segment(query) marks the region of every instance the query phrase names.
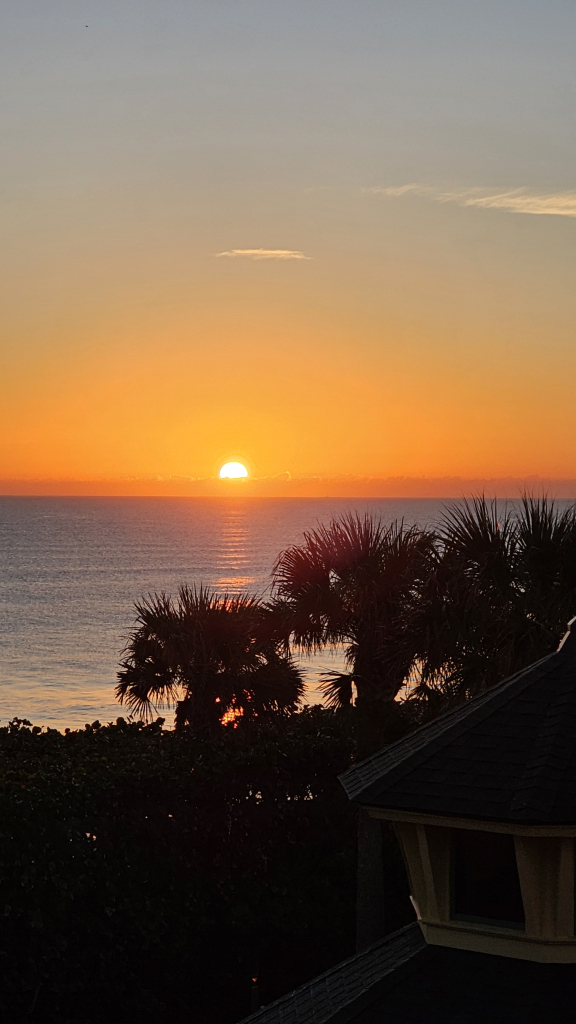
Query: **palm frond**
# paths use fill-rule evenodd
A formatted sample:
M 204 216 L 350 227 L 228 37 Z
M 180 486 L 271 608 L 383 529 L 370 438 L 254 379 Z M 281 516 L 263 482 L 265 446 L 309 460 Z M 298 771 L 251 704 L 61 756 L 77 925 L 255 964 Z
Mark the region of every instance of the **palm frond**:
M 407 527 L 402 520 L 387 524 L 374 516 L 349 514 L 305 533 L 301 544 L 290 547 L 279 556 L 273 573 L 273 594 L 282 610 L 284 629 L 299 650 L 316 651 L 333 644 L 345 644 L 347 660 L 360 688 L 369 696 L 380 690 L 390 700 L 402 684 L 402 674 L 398 678 L 399 665 L 409 667 L 411 660 L 405 649 L 409 638 L 404 624 L 409 617 L 409 610 L 417 600 L 437 558 L 435 534 L 415 526 Z M 340 685 L 328 682 L 327 695 L 330 701 Z M 342 692 L 336 701 L 350 699 Z M 404 651 L 399 655 L 401 637 Z
M 324 673 L 322 682 L 319 687 L 328 705 L 333 708 L 340 709 L 350 706 L 353 702 L 353 693 L 354 673 Z
M 193 721 L 197 727 L 212 729 L 234 707 L 243 709 L 246 717 L 276 711 L 286 714 L 296 709 L 303 693 L 301 674 L 294 664 L 270 607 L 254 596 L 218 594 L 202 586 L 198 588 L 182 586 L 175 600 L 164 593 L 150 595 L 136 604 L 136 621 L 123 654 L 116 691 L 117 698 L 137 713 L 149 718 L 156 707 L 177 704 L 177 724 Z

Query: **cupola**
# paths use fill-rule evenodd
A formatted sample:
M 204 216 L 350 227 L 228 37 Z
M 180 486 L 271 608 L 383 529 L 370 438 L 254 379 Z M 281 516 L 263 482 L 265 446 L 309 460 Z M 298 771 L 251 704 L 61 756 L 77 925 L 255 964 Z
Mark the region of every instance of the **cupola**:
M 575 901 L 576 773 L 576 622 L 575 618 L 557 651 L 473 700 L 434 721 L 344 773 L 341 780 L 350 798 L 366 808 L 372 816 L 393 822 L 404 856 L 412 899 L 424 938 L 428 944 L 547 963 L 576 963 Z

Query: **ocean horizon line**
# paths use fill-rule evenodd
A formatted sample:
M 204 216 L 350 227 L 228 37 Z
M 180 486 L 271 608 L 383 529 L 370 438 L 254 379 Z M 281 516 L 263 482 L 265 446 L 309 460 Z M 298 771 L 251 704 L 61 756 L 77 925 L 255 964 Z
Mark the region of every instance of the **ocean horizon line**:
M 551 497 L 566 500 L 576 498 L 576 478 L 542 477 L 537 475 L 488 477 L 441 476 L 435 477 L 402 476 L 374 477 L 355 475 L 340 475 L 331 477 L 311 476 L 298 477 L 283 473 L 275 476 L 223 481 L 212 477 L 198 478 L 178 476 L 95 478 L 86 479 L 68 478 L 0 478 L 0 497 L 175 497 L 334 498 L 388 498 L 392 499 L 415 498 L 454 499 L 483 494 L 489 497 L 516 499 L 523 493 L 547 494 Z

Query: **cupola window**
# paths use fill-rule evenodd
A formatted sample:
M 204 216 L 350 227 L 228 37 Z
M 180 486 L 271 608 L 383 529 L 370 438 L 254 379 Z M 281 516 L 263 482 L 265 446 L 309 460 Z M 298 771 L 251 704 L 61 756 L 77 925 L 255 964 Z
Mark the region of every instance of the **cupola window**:
M 451 918 L 458 920 L 507 928 L 524 929 L 525 921 L 513 836 L 509 834 L 494 833 L 464 829 L 452 829 L 452 881 Z

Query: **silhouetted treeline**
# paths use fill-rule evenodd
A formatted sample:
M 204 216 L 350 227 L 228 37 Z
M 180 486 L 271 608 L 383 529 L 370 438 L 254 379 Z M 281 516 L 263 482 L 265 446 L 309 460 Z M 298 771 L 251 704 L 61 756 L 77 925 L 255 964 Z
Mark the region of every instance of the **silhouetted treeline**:
M 576 614 L 576 505 L 560 506 L 545 497 L 526 497 L 515 503 L 490 501 L 482 497 L 448 506 L 439 521 L 425 528 L 395 522 L 389 525 L 374 517 L 345 516 L 306 533 L 302 542 L 281 553 L 274 571 L 276 613 L 287 637 L 295 647 L 313 651 L 335 642 L 344 645 L 348 670 L 334 675 L 324 686 L 331 705 L 342 708 L 353 702 L 371 712 L 401 696 L 420 704 L 419 715 L 426 718 L 497 683 L 556 648 L 570 618 Z
M 160 724 L 95 725 L 78 732 L 39 731 L 17 722 L 0 730 L 0 1007 L 2 1020 L 87 1024 L 113 1021 L 234 1022 L 250 1011 L 251 978 L 257 977 L 262 1001 L 267 1002 L 353 952 L 354 928 L 356 817 L 336 778 L 350 763 L 355 747 L 353 718 L 316 707 L 277 721 L 222 729 L 219 737 L 207 740 L 163 730 Z M 392 928 L 411 917 L 401 865 L 391 840 L 386 854 Z
M 176 725 L 200 732 L 218 731 L 220 722 L 235 714 L 251 719 L 292 713 L 302 693 L 302 681 L 292 655 L 341 644 L 345 654 L 345 668 L 324 681 L 325 698 L 336 709 L 355 705 L 366 713 L 367 722 L 377 718 L 399 697 L 415 702 L 422 720 L 480 692 L 555 649 L 576 607 L 576 506 L 560 507 L 546 498 L 525 497 L 513 506 L 480 498 L 447 507 L 440 521 L 425 528 L 350 514 L 305 533 L 302 541 L 281 553 L 274 568 L 272 600 L 224 595 L 182 587 L 176 600 L 160 593 L 136 604 L 137 617 L 123 659 L 116 695 L 139 715 L 170 702 L 177 702 Z M 365 754 L 380 742 L 377 734 L 362 747 Z

